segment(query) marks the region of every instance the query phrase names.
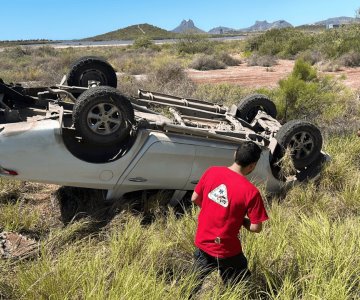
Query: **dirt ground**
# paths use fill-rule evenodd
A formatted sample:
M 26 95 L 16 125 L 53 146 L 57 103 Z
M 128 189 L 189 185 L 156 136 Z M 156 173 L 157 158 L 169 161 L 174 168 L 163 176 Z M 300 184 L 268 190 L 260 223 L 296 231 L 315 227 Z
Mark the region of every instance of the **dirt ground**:
M 291 73 L 294 65 L 294 61 L 286 60 L 279 60 L 277 65 L 271 67 L 249 66 L 245 63 L 243 63 L 238 66 L 229 67 L 225 69 L 205 71 L 199 71 L 192 69 L 186 71 L 192 80 L 198 83 L 229 83 L 238 84 L 242 86 L 253 88 L 268 87 L 272 88 L 277 86 L 279 80 L 284 78 Z M 360 67 L 355 68 L 343 68 L 342 70 L 335 72 L 318 72 L 321 73 L 330 74 L 334 76 L 344 78 L 343 81 L 345 85 L 356 90 L 360 88 Z

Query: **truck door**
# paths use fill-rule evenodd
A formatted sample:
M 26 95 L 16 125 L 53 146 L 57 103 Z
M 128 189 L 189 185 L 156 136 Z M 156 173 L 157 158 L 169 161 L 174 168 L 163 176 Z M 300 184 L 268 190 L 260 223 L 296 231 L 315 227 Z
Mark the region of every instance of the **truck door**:
M 193 189 L 201 177 L 205 170 L 211 166 L 228 166 L 232 164 L 234 152 L 236 148 L 228 147 L 220 148 L 222 147 L 200 146 L 196 146 L 195 152 L 195 157 L 190 176 L 185 189 L 189 190 Z
M 138 161 L 134 167 L 126 177 L 123 183 L 128 188 L 135 185 L 141 186 L 141 189 L 183 189 L 188 181 L 192 168 L 195 155 L 195 146 L 191 145 L 164 141 L 160 141 L 151 145 Z

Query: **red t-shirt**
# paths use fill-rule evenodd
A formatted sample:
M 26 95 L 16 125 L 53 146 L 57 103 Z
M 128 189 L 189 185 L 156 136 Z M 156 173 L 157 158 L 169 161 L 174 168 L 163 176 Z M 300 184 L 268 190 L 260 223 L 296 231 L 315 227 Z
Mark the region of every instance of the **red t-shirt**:
M 242 248 L 238 235 L 246 214 L 252 224 L 258 224 L 268 219 L 261 196 L 257 188 L 247 180 L 247 178 L 226 167 L 210 167 L 203 175 L 195 188 L 195 192 L 199 195 L 197 202 L 201 208 L 198 218 L 198 226 L 195 238 L 195 245 L 202 250 L 212 256 L 222 258 L 234 256 L 242 252 Z

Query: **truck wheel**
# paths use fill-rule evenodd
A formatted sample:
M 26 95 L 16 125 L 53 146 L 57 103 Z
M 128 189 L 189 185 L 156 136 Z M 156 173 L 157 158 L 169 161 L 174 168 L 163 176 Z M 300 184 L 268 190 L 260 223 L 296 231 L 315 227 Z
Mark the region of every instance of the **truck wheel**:
M 124 139 L 128 137 L 134 123 L 134 110 L 129 100 L 117 90 L 115 88 L 104 86 L 100 86 L 91 88 L 82 93 L 74 105 L 73 112 L 73 121 L 76 131 L 82 138 L 91 143 L 105 145 L 116 144 L 121 143 Z
M 308 166 L 318 158 L 321 152 L 323 140 L 319 128 L 309 122 L 305 121 L 297 120 L 293 120 L 286 123 L 280 128 L 275 137 L 280 147 L 278 154 L 280 158 L 284 155 L 286 148 L 290 148 L 293 161 L 294 165 L 296 169 L 302 169 Z
M 73 221 L 90 216 L 94 218 L 100 217 L 101 221 L 105 221 L 106 217 L 101 214 L 107 213 L 106 212 L 104 192 L 103 190 L 75 187 L 66 186 L 62 186 L 54 192 L 51 196 L 51 200 L 53 208 L 56 212 L 60 213 L 60 218 L 62 222 L 66 225 Z
M 253 94 L 244 98 L 238 105 L 237 110 L 236 117 L 240 118 L 250 123 L 253 121 L 258 112 L 258 111 L 262 110 L 272 117 L 276 119 L 277 112 L 275 104 L 266 96 L 261 94 Z
M 112 66 L 108 62 L 101 58 L 93 56 L 87 56 L 81 58 L 73 63 L 71 67 L 70 71 L 67 77 L 67 84 L 70 86 L 89 87 L 89 81 L 96 81 L 100 82 L 100 85 L 105 86 L 117 87 L 117 80 L 116 73 Z

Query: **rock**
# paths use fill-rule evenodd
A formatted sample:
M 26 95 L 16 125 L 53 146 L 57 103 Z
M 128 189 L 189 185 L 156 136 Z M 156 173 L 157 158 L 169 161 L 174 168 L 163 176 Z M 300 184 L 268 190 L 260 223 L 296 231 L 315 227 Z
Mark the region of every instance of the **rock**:
M 0 257 L 4 259 L 15 259 L 28 258 L 36 254 L 39 247 L 38 242 L 32 239 L 26 237 L 20 234 L 12 232 L 2 232 L 0 235 Z

